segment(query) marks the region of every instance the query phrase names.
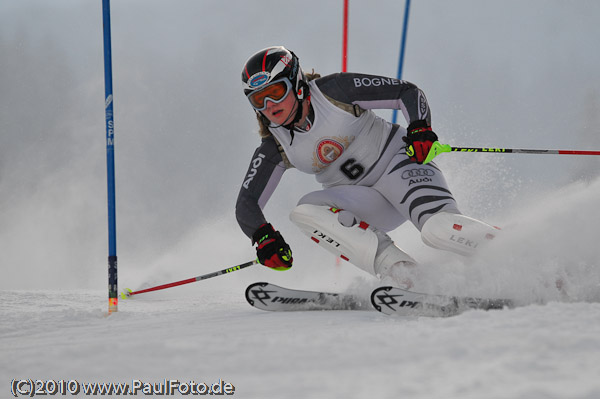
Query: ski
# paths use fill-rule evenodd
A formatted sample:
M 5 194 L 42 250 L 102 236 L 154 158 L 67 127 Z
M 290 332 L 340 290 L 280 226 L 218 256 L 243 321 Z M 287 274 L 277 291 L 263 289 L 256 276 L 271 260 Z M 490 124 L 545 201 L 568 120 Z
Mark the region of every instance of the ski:
M 378 311 L 387 315 L 410 316 L 443 317 L 455 316 L 467 310 L 471 309 L 490 310 L 508 308 L 514 307 L 513 301 L 506 299 L 492 299 L 436 295 L 413 292 L 394 287 L 386 286 L 375 289 L 371 295 L 371 304 Z
M 245 297 L 248 303 L 256 308 L 267 311 L 364 310 L 376 310 L 387 315 L 422 317 L 448 317 L 457 315 L 471 309 L 490 310 L 514 307 L 513 301 L 506 299 L 493 299 L 439 295 L 420 293 L 389 286 L 380 287 L 371 292 L 370 304 L 363 298 L 350 294 L 291 289 L 265 282 L 258 282 L 248 286 L 245 292 Z
M 267 311 L 305 311 L 328 310 L 366 310 L 370 309 L 368 301 L 350 294 L 289 289 L 265 282 L 257 282 L 248 286 L 245 292 L 246 299 L 249 304 L 259 309 Z

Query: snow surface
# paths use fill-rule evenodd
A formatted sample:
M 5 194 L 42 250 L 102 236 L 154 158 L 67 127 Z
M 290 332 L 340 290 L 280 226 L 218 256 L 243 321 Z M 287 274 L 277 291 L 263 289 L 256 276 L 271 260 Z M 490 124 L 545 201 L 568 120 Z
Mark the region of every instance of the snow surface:
M 600 338 L 600 303 L 554 303 L 493 312 L 473 311 L 449 319 L 395 319 L 371 311 L 345 311 L 289 313 L 267 313 L 249 307 L 240 295 L 226 293 L 194 298 L 140 298 L 121 304 L 121 312 L 105 317 L 100 305 L 105 297 L 102 292 L 74 291 L 3 291 L 1 300 L 11 310 L 2 312 L 2 367 L 0 374 L 4 386 L 13 378 L 76 379 L 82 382 L 128 382 L 137 379 L 147 382 L 161 382 L 164 378 L 212 382 L 222 379 L 235 385 L 235 398 L 394 398 L 596 398 L 600 396 L 599 368 Z
M 160 382 L 166 379 L 212 383 L 221 379 L 236 386 L 234 397 L 245 398 L 547 398 L 600 398 L 600 277 L 594 211 L 600 200 L 600 180 L 590 183 L 577 183 L 555 192 L 553 197 L 520 213 L 517 209 L 514 220 L 491 248 L 485 249 L 477 259 L 458 261 L 434 251 L 416 276 L 417 286 L 441 293 L 504 295 L 519 301 L 521 307 L 490 312 L 470 311 L 452 318 L 392 318 L 373 311 L 337 311 L 282 313 L 264 312 L 250 307 L 243 298 L 244 287 L 252 281 L 267 280 L 301 288 L 320 285 L 313 280 L 293 284 L 293 272 L 278 273 L 256 266 L 226 276 L 120 301 L 118 312 L 106 317 L 106 292 L 85 290 L 0 290 L 1 315 L 0 340 L 1 359 L 0 378 L 5 387 L 14 378 L 51 379 L 76 379 L 80 382 Z M 346 265 L 332 265 L 322 274 L 321 287 L 366 294 L 377 283 Z M 143 286 L 176 280 L 173 273 L 167 280 L 147 281 Z M 140 279 L 126 274 L 127 284 Z M 575 239 L 564 240 L 567 230 Z M 562 234 L 554 234 L 555 226 L 560 226 Z M 562 282 L 562 290 L 556 288 L 557 278 Z M 571 207 L 558 207 L 567 202 Z

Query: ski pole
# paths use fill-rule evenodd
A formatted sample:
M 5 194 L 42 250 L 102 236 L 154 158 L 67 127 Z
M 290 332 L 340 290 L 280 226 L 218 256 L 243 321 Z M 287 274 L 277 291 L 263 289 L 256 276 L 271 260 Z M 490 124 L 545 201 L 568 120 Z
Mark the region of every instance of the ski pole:
M 124 289 L 120 296 L 124 299 L 129 297 L 143 293 L 165 289 L 186 284 L 192 283 L 203 280 L 234 272 L 240 270 L 258 263 L 258 260 L 254 260 L 242 264 L 207 274 L 187 279 L 161 285 L 137 291 L 132 291 L 129 289 Z
M 461 147 L 451 146 L 447 144 L 442 144 L 436 141 L 433 145 L 426 159 L 423 163 L 427 163 L 429 162 L 438 155 L 445 152 L 467 152 L 490 153 L 509 153 L 532 154 L 547 154 L 570 155 L 600 155 L 600 151 L 570 150 L 535 149 L 496 148 L 474 147 Z

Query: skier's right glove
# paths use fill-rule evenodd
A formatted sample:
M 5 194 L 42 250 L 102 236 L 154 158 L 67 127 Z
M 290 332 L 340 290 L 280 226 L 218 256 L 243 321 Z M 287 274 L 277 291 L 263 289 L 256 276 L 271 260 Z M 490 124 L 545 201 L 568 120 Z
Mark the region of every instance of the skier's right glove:
M 275 270 L 289 270 L 292 266 L 293 260 L 291 250 L 289 246 L 284 240 L 280 233 L 273 228 L 271 224 L 267 223 L 260 226 L 258 230 L 253 234 L 252 241 L 253 245 L 258 243 L 257 250 L 257 256 L 260 263 Z

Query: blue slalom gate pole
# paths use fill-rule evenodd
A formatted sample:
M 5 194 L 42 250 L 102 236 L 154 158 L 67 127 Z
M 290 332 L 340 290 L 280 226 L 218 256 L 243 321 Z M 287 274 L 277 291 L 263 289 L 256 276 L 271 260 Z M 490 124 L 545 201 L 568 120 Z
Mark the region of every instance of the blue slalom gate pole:
M 404 16 L 403 29 L 399 59 L 399 63 L 398 68 L 397 77 L 400 81 L 402 78 L 402 73 L 403 67 L 406 42 L 407 31 L 409 18 L 410 0 L 406 0 L 405 11 Z M 392 122 L 396 124 L 398 110 L 394 109 L 393 112 Z
M 118 285 L 116 241 L 116 216 L 115 183 L 114 148 L 114 127 L 113 108 L 112 75 L 111 40 L 110 17 L 110 0 L 103 0 L 102 4 L 103 10 L 104 63 L 105 83 L 105 109 L 106 129 L 107 173 L 108 209 L 108 246 L 109 250 L 108 257 L 108 287 L 109 301 L 108 310 L 109 314 L 118 310 Z

